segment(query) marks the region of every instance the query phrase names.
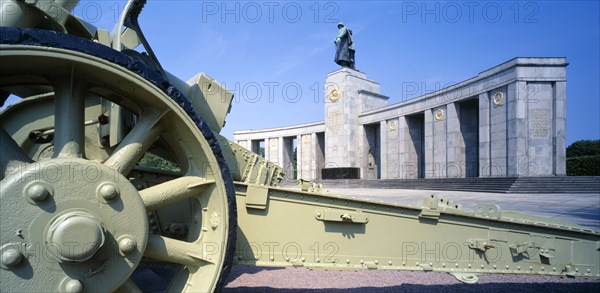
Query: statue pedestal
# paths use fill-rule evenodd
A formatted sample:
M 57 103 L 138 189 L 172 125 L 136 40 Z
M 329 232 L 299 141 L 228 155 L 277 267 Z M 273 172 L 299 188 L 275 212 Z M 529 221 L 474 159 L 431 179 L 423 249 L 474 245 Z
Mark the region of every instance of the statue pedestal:
M 365 73 L 347 68 L 342 68 L 328 74 L 325 85 L 325 164 L 323 172 L 323 179 L 351 179 L 366 178 L 366 167 L 369 163 L 369 150 L 375 150 L 374 146 L 369 144 L 369 139 L 364 127 L 359 127 L 359 114 L 377 108 L 387 106 L 388 97 L 380 95 L 380 86 L 377 82 L 368 79 Z M 377 163 L 371 162 L 372 167 Z

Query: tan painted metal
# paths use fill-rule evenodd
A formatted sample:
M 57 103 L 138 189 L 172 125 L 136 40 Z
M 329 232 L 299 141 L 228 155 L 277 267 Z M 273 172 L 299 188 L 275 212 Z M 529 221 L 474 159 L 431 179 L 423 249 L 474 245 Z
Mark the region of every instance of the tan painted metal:
M 263 266 L 297 266 L 330 269 L 371 269 L 425 271 L 439 271 L 454 274 L 463 282 L 475 282 L 477 274 L 496 273 L 553 275 L 559 276 L 600 277 L 598 260 L 600 256 L 600 233 L 583 227 L 515 213 L 503 213 L 497 206 L 487 205 L 478 206 L 475 211 L 464 211 L 460 206 L 446 199 L 430 198 L 417 206 L 408 206 L 346 198 L 333 195 L 295 191 L 273 187 L 257 186 L 237 183 L 238 225 L 238 241 L 236 249 L 236 261 L 241 264 Z M 260 193 L 264 203 L 257 207 L 255 197 Z
M 129 290 L 134 284 L 127 280 L 143 256 L 181 265 L 169 289 L 175 291 L 213 291 L 221 275 L 228 235 L 228 206 L 224 183 L 220 176 L 219 167 L 210 147 L 194 123 L 178 105 L 147 81 L 121 67 L 85 54 L 66 50 L 28 46 L 2 46 L 0 50 L 0 75 L 11 77 L 0 80 L 0 87 L 15 89 L 15 93 L 34 84 L 43 84 L 43 89 L 67 88 L 25 99 L 3 111 L 0 120 L 2 131 L 2 177 L 0 187 L 0 234 L 2 262 L 0 273 L 2 291 L 112 291 L 122 285 Z M 159 154 L 161 147 L 173 152 L 170 158 L 180 166 L 182 179 L 170 178 L 161 184 L 138 193 L 136 189 L 148 186 L 137 186 L 130 179 L 137 160 L 152 147 Z M 101 106 L 103 98 L 115 103 L 139 119 L 117 147 L 111 147 L 101 135 L 102 126 L 85 122 L 109 113 Z M 178 209 L 177 218 L 186 232 L 178 238 L 169 238 L 151 233 L 154 221 L 169 217 L 173 208 Z M 32 144 L 30 134 L 40 129 L 54 129 L 54 138 L 60 135 L 61 151 L 55 155 L 53 141 Z M 69 119 L 57 119 L 57 111 L 76 111 Z M 45 258 L 48 245 L 57 251 L 56 257 Z M 52 78 L 58 76 L 79 77 L 85 84 L 71 78 Z M 73 254 L 64 249 L 82 248 Z M 214 243 L 219 243 L 219 249 L 212 249 Z

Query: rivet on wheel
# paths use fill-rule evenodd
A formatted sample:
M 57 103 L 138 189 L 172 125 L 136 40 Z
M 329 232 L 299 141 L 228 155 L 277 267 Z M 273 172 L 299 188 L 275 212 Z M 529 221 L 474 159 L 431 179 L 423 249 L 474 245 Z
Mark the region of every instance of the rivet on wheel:
M 125 254 L 129 254 L 133 252 L 136 248 L 137 244 L 135 240 L 128 236 L 123 236 L 119 241 L 119 248 L 121 252 Z
M 64 292 L 69 293 L 78 293 L 83 292 L 83 285 L 80 280 L 74 279 L 69 279 L 71 280 L 66 280 L 66 282 L 64 284 Z
M 23 261 L 23 256 L 21 252 L 16 249 L 12 248 L 8 248 L 2 253 L 1 258 L 2 264 L 7 267 L 12 267 L 16 266 L 21 263 L 22 259 Z
M 33 184 L 27 188 L 27 195 L 31 200 L 39 202 L 44 200 L 48 197 L 49 193 L 48 189 L 43 185 L 39 183 L 35 183 Z
M 99 195 L 103 197 L 106 200 L 110 200 L 114 199 L 118 196 L 119 192 L 117 188 L 114 184 L 110 183 L 106 183 L 101 186 L 98 190 Z

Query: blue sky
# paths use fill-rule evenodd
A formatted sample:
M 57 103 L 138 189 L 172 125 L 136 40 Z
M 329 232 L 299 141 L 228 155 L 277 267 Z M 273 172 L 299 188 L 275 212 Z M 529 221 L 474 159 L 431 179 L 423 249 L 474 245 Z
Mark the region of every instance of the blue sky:
M 150 1 L 142 12 L 141 23 L 145 34 L 164 68 L 185 80 L 200 72 L 205 72 L 226 85 L 236 96 L 223 134 L 231 139 L 234 130 L 259 129 L 319 121 L 323 119 L 323 83 L 327 74 L 339 67 L 333 62 L 336 25 L 341 19 L 354 33 L 357 68 L 379 83 L 383 94 L 391 97 L 390 104 L 413 98 L 474 76 L 480 72 L 516 57 L 567 57 L 570 64 L 567 69 L 567 143 L 582 139 L 600 139 L 600 7 L 597 1 L 549 1 L 545 2 L 489 1 L 450 2 L 430 1 L 307 1 L 285 2 L 241 1 Z M 75 13 L 97 26 L 110 29 L 114 25 L 116 12 L 123 8 L 124 1 L 84 1 L 76 8 Z

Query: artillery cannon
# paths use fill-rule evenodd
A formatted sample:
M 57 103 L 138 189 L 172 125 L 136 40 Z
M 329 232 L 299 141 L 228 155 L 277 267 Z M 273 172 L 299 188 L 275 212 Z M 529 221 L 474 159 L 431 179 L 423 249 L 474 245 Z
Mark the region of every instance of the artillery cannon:
M 200 74 L 184 82 L 163 69 L 144 36 L 137 20 L 146 1 L 129 1 L 112 32 L 97 28 L 69 13 L 78 1 L 14 1 L 1 2 L 0 55 L 0 102 L 14 96 L 22 98 L 0 113 L 0 255 L 0 291 L 12 292 L 37 291 L 81 292 L 98 291 L 140 291 L 131 278 L 137 267 L 175 264 L 169 291 L 194 292 L 216 291 L 222 286 L 232 263 L 262 266 L 297 266 L 332 269 L 382 269 L 450 272 L 464 282 L 477 282 L 477 274 L 494 273 L 531 274 L 600 278 L 600 233 L 583 227 L 548 219 L 501 211 L 496 205 L 478 205 L 472 213 L 445 199 L 427 198 L 418 207 L 374 202 L 314 192 L 291 190 L 277 187 L 284 175 L 281 168 L 219 135 L 231 106 L 232 94 L 207 75 Z M 145 156 L 154 156 L 171 163 L 171 170 L 148 169 L 137 163 Z M 133 50 L 141 45 L 146 53 Z

